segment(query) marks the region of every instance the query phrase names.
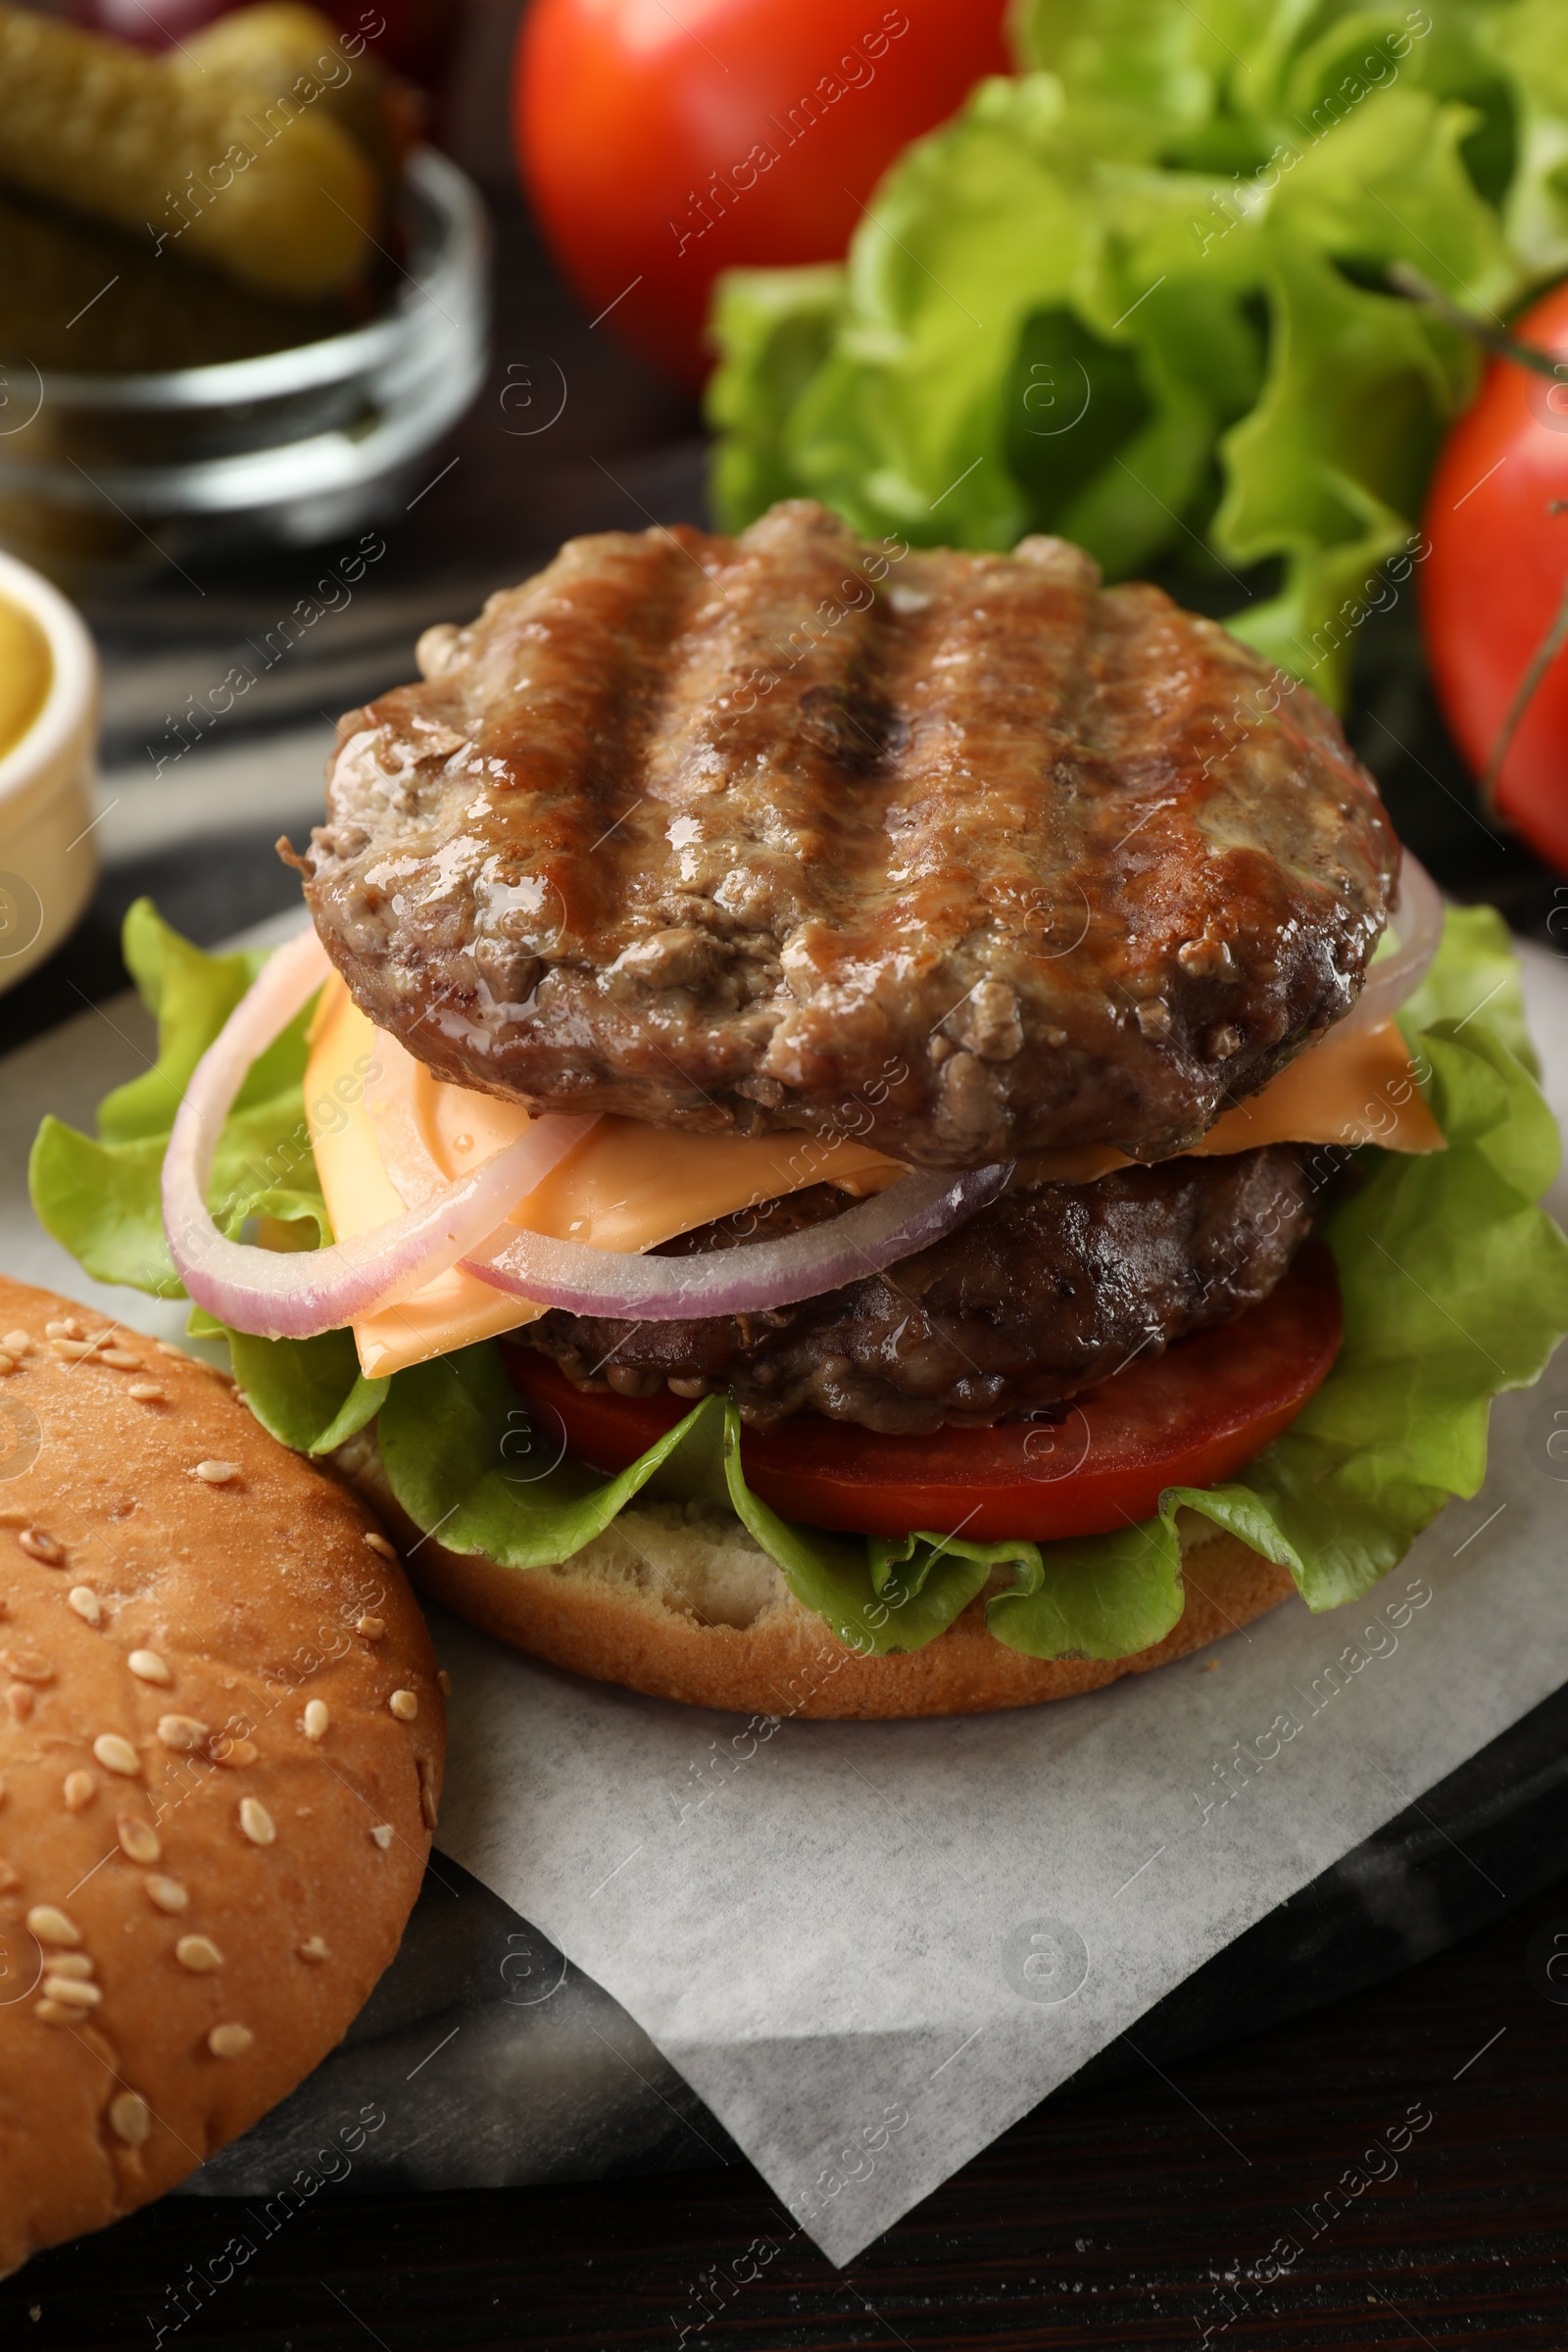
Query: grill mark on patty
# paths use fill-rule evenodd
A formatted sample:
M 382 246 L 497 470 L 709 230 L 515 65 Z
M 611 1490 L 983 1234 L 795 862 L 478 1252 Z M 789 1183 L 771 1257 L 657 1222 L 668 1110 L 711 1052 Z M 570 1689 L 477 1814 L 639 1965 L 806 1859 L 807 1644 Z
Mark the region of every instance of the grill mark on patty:
M 492 599 L 477 623 L 421 641 L 428 677 L 353 715 L 307 859 L 307 895 L 322 937 L 363 1009 L 445 1077 L 536 1105 L 601 1109 L 713 1132 L 792 1126 L 829 1135 L 875 1089 L 877 1145 L 912 1163 L 955 1167 L 1064 1145 L 1110 1144 L 1145 1160 L 1178 1152 L 1350 1006 L 1383 923 L 1397 850 L 1373 787 L 1307 688 L 1281 698 L 1265 665 L 1229 634 L 1142 586 L 1102 591 L 1089 559 L 1060 541 L 1028 540 L 1012 556 L 873 549 L 819 507 L 779 507 L 735 541 L 684 529 L 575 541 L 531 584 Z

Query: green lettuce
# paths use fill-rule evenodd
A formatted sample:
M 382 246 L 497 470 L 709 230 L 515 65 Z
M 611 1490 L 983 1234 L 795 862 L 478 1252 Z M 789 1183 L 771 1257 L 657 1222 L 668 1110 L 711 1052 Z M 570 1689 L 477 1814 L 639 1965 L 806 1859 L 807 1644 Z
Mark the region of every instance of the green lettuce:
M 907 148 L 883 179 L 840 268 L 729 272 L 714 299 L 714 502 L 724 527 L 738 528 L 781 495 L 819 497 L 866 534 L 1004 549 L 1032 529 L 1079 540 L 1114 578 L 1163 565 L 1268 659 L 1343 702 L 1354 633 L 1391 559 L 1409 567 L 1424 485 L 1445 427 L 1476 383 L 1477 347 L 1443 318 L 1394 292 L 1387 271 L 1403 264 L 1487 321 L 1568 262 L 1568 83 L 1560 0 L 1442 0 L 1401 8 L 1247 0 L 1025 0 L 1013 18 L 1018 75 L 982 81 L 954 121 Z
M 150 1069 L 107 1097 L 99 1108 L 95 1139 L 47 1116 L 30 1151 L 29 1187 L 38 1220 L 95 1278 L 173 1299 L 185 1296 L 166 1247 L 160 1200 L 161 1169 L 174 1116 L 189 1077 L 266 960 L 265 949 L 213 956 L 182 938 L 142 899 L 129 908 L 122 934 L 124 958 L 144 1004 L 158 1022 L 158 1054 Z M 221 1133 L 208 1195 L 215 1221 L 232 1239 L 264 1217 L 285 1231 L 270 1237 L 298 1248 L 315 1248 L 333 1239 L 311 1146 L 304 1092 L 309 1005 L 252 1067 Z M 236 1375 L 254 1411 L 270 1433 L 299 1451 L 325 1452 L 366 1424 L 378 1410 L 388 1384 L 360 1379 L 352 1335 L 343 1331 L 310 1343 L 270 1342 L 231 1332 L 193 1308 L 192 1334 L 227 1338 Z
M 1448 1141 L 1445 1152 L 1419 1158 L 1362 1149 L 1359 1181 L 1325 1225 L 1346 1310 L 1344 1341 L 1333 1370 L 1290 1429 L 1235 1480 L 1212 1490 L 1171 1488 L 1144 1525 L 1058 1544 L 978 1543 L 924 1530 L 895 1542 L 834 1534 L 782 1519 L 748 1488 L 734 1404 L 710 1396 L 626 1470 L 608 1481 L 565 1455 L 512 1386 L 498 1345 L 488 1341 L 374 1383 L 362 1377 L 350 1334 L 278 1344 L 228 1333 L 237 1379 L 263 1424 L 300 1451 L 326 1452 L 372 1420 L 389 1483 L 409 1517 L 454 1551 L 480 1552 L 519 1574 L 564 1561 L 607 1531 L 638 1494 L 730 1509 L 779 1567 L 791 1591 L 846 1643 L 864 1652 L 918 1649 L 990 1586 L 986 1623 L 997 1640 L 1034 1656 L 1114 1658 L 1151 1646 L 1174 1626 L 1184 1606 L 1178 1513 L 1198 1512 L 1287 1569 L 1314 1610 L 1353 1600 L 1387 1572 L 1451 1496 L 1474 1494 L 1484 1478 L 1491 1397 L 1535 1381 L 1568 1328 L 1568 1240 L 1536 1204 L 1558 1167 L 1556 1124 L 1536 1083 L 1517 968 L 1500 916 L 1478 907 L 1449 913 L 1438 958 L 1401 1017 L 1426 1096 Z M 132 913 L 137 984 L 160 1022 L 159 1069 L 107 1100 L 97 1142 L 48 1120 L 33 1152 L 33 1197 L 40 1219 L 96 1273 L 172 1296 L 172 1271 L 147 1246 L 157 1219 L 157 1162 L 179 1083 L 225 1017 L 252 965 L 200 954 L 141 907 Z M 213 1205 L 233 1232 L 252 1214 L 283 1215 L 314 1240 L 329 1230 L 313 1175 L 288 1157 L 305 1128 L 303 1030 L 298 1023 L 253 1071 L 224 1137 Z

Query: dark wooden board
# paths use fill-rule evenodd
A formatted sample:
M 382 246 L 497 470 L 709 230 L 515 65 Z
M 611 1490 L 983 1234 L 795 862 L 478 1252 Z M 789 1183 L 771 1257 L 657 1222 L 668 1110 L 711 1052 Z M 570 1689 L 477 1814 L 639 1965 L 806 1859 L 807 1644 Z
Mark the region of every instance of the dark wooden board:
M 514 2190 L 362 2197 L 328 2187 L 297 2211 L 219 2200 L 170 2200 L 95 2239 L 43 2256 L 0 2290 L 0 2343 L 33 2352 L 126 2352 L 164 2340 L 190 2352 L 324 2352 L 373 2342 L 399 2352 L 634 2352 L 682 2344 L 725 2352 L 817 2352 L 901 2343 L 938 2352 L 1223 2345 L 1226 2352 L 1418 2352 L 1424 2344 L 1558 2352 L 1568 2340 L 1568 2006 L 1548 1997 L 1544 1953 L 1555 1935 L 1568 1951 L 1568 1886 L 1560 1885 L 1458 1947 L 1352 1998 L 1202 2057 L 1048 2101 L 840 2275 L 802 2237 L 749 2166 Z M 238 2233 L 257 2249 L 223 2283 L 197 2292 Z M 1412 2113 L 1428 2121 L 1399 2155 L 1366 2158 Z M 1390 2177 L 1351 2194 L 1352 2179 L 1376 2168 Z M 1271 2283 L 1258 2277 L 1271 2260 L 1289 2264 Z

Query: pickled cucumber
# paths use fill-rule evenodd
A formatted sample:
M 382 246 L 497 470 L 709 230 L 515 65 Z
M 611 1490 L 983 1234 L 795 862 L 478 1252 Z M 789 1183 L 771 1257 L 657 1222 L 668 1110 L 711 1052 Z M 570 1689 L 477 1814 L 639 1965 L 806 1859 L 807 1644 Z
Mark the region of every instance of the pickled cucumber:
M 164 61 L 171 74 L 211 88 L 216 80 L 273 99 L 312 92 L 310 103 L 358 143 L 385 181 L 391 179 L 417 130 L 417 92 L 391 76 L 360 36 L 341 35 L 330 21 L 296 0 L 261 0 L 261 4 L 237 10 L 186 37 Z
M 373 246 L 379 198 L 372 167 L 349 135 L 296 88 L 276 95 L 217 76 L 207 79 L 0 1 L 0 177 L 20 189 L 146 235 L 154 253 L 174 249 L 265 293 L 310 298 L 340 289 L 364 270 Z
M 0 188 L 0 390 L 6 362 L 26 364 L 11 370 L 11 410 L 0 407 L 0 458 L 11 448 L 2 428 L 15 424 L 24 385 L 31 385 L 30 368 L 64 374 L 139 373 L 217 364 L 306 344 L 360 324 L 372 304 L 335 295 L 308 302 L 262 293 L 180 258 L 186 247 L 155 257 L 149 241 Z

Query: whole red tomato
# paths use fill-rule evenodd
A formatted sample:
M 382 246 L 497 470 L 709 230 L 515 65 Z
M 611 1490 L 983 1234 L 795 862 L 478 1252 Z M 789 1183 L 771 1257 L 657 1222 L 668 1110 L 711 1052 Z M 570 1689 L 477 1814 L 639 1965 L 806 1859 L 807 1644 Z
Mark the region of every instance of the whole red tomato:
M 521 170 L 544 232 L 586 307 L 667 371 L 696 386 L 711 362 L 701 337 L 713 276 L 730 265 L 791 265 L 839 258 L 879 176 L 906 141 L 947 118 L 980 75 L 1006 71 L 1000 0 L 533 0 L 516 48 L 514 125 Z
M 1477 777 L 1485 775 L 1518 690 L 1560 607 L 1568 580 L 1568 509 L 1554 511 L 1555 502 L 1568 501 L 1568 283 L 1555 288 L 1517 323 L 1516 335 L 1560 359 L 1558 382 L 1503 360 L 1491 362 L 1480 394 L 1449 435 L 1434 477 L 1425 524 L 1432 550 L 1424 567 L 1424 632 L 1437 693 L 1452 732 Z M 1497 781 L 1497 809 L 1545 859 L 1568 871 L 1568 648 L 1546 667 L 1509 743 Z

